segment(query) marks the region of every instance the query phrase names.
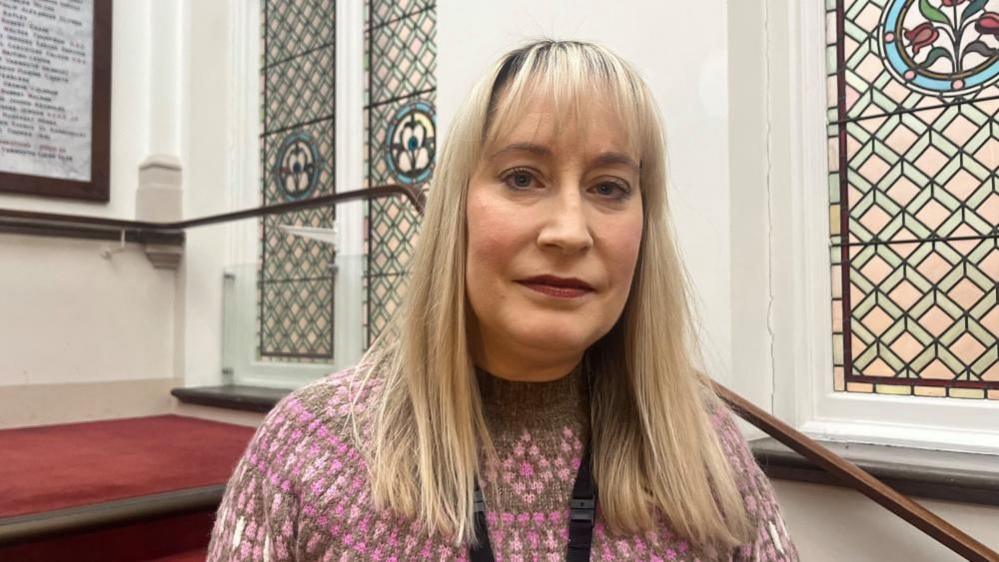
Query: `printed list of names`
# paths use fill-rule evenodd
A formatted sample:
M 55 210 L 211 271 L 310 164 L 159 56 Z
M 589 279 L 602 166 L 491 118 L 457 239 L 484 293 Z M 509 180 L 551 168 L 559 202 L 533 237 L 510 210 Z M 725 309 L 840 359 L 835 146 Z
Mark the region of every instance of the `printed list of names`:
M 14 173 L 82 181 L 90 181 L 93 63 L 93 0 L 0 0 L 0 172 Z

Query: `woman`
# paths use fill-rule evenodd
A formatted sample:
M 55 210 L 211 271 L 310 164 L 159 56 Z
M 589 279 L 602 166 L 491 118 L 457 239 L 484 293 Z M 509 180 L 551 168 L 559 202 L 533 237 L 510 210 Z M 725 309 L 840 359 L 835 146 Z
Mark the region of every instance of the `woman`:
M 727 411 L 692 364 L 692 335 L 683 272 L 668 219 L 663 130 L 649 89 L 630 66 L 602 47 L 586 43 L 539 41 L 510 52 L 481 80 L 456 116 L 438 167 L 412 268 L 403 313 L 356 367 L 311 384 L 282 401 L 262 424 L 230 482 L 212 536 L 209 560 L 413 560 L 417 559 L 526 560 L 797 560 L 769 483 L 759 469 Z

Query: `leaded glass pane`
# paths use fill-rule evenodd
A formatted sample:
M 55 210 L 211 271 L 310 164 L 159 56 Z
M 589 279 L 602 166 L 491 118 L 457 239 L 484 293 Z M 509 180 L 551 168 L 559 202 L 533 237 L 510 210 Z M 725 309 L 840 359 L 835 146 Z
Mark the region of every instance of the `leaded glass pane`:
M 271 205 L 335 193 L 334 141 L 335 137 L 335 0 L 265 0 L 262 4 L 263 53 L 261 75 L 261 89 L 263 132 L 261 138 L 262 204 Z M 334 208 L 318 208 L 266 217 L 261 220 L 261 248 L 258 327 L 260 357 L 298 361 L 327 361 L 333 359 L 333 265 L 336 259 L 330 245 L 289 235 L 281 229 L 282 224 L 331 228 L 335 219 Z
M 999 378 L 997 285 L 999 281 L 999 124 L 996 117 L 999 110 L 999 0 L 957 2 L 938 0 L 831 0 L 827 5 L 829 120 L 830 216 L 833 325 L 834 389 L 847 391 L 963 398 L 999 398 Z
M 952 105 L 945 108 L 846 123 L 848 162 L 848 198 L 850 209 L 850 242 L 912 240 L 932 237 L 990 235 L 996 226 L 999 203 L 993 184 L 999 145 L 999 124 L 996 117 L 999 100 L 970 104 Z
M 372 341 L 388 327 L 389 320 L 399 307 L 402 289 L 402 284 L 405 279 L 405 275 L 395 274 L 376 274 L 368 277 L 368 289 L 370 302 L 375 305 L 368 308 L 368 329 Z
M 378 219 L 371 223 L 370 233 L 372 244 L 369 245 L 369 275 L 403 275 L 412 253 L 415 232 L 419 222 L 419 215 L 409 203 L 392 199 L 384 199 L 370 202 L 370 214 Z
M 371 0 L 369 8 L 370 10 L 369 17 L 374 26 L 379 26 L 391 21 L 406 17 L 416 12 L 435 9 L 435 2 L 432 0 Z
M 262 339 L 269 344 L 268 356 L 297 359 L 306 358 L 325 359 L 332 355 L 332 343 L 328 335 L 332 330 L 333 287 L 326 276 L 315 279 L 286 279 L 279 281 L 271 281 L 262 285 L 262 307 L 267 313 L 262 324 Z
M 325 47 L 270 66 L 265 69 L 266 114 L 265 125 L 265 134 L 286 131 L 302 124 L 332 119 L 335 105 L 334 76 L 331 72 L 335 66 L 334 47 Z
M 290 60 L 307 52 L 323 47 L 333 47 L 335 38 L 335 0 L 264 0 L 270 6 L 265 25 L 267 48 L 264 52 L 265 64 L 270 65 L 280 61 Z
M 394 21 L 386 25 L 374 27 L 369 31 L 370 43 L 370 72 L 371 90 L 369 94 L 369 105 L 376 105 L 390 100 L 432 92 L 436 86 L 436 47 L 434 43 L 436 24 L 436 10 L 426 10 Z
M 369 0 L 368 4 L 366 33 L 367 49 L 366 66 L 367 74 L 365 118 L 366 180 L 368 186 L 395 184 L 425 190 L 432 175 L 436 154 L 436 118 L 434 104 L 436 89 L 436 12 L 434 3 L 422 1 Z M 381 333 L 398 307 L 415 240 L 418 235 L 420 217 L 409 202 L 399 197 L 372 201 L 367 206 L 366 250 L 367 266 L 365 281 L 367 331 L 369 343 Z

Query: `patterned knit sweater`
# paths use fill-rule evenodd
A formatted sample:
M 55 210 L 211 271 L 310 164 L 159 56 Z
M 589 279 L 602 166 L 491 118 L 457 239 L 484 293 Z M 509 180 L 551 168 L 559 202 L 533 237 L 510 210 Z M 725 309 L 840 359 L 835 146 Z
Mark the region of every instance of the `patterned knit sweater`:
M 376 511 L 370 498 L 363 458 L 352 444 L 351 429 L 344 423 L 350 406 L 353 369 L 330 375 L 289 395 L 265 418 L 235 470 L 218 511 L 207 561 L 339 561 L 468 560 L 466 549 L 453 546 L 441 536 L 428 534 L 419 523 L 404 520 L 391 513 Z M 482 487 L 486 499 L 489 536 L 497 561 L 564 560 L 568 534 L 568 502 L 589 430 L 588 392 L 579 372 L 551 382 L 533 383 L 508 381 L 479 370 L 478 375 L 487 422 L 501 461 L 484 465 Z M 616 536 L 603 523 L 598 505 L 590 560 L 717 561 L 794 561 L 799 559 L 783 523 L 770 483 L 755 462 L 729 411 L 723 409 L 712 414 L 713 424 L 737 476 L 737 482 L 757 531 L 755 541 L 727 552 L 702 551 L 673 533 L 661 518 L 657 530 L 640 535 Z M 361 397 L 358 404 L 371 404 L 373 394 Z

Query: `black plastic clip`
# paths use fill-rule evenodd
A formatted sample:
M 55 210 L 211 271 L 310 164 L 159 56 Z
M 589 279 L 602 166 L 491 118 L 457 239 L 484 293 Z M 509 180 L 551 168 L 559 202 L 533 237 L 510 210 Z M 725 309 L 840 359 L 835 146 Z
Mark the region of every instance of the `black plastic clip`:
M 574 498 L 570 500 L 570 521 L 583 521 L 591 523 L 595 520 L 595 499 L 578 499 Z
M 477 486 L 474 492 L 473 508 L 475 513 L 485 512 L 485 506 L 484 497 L 481 490 Z

